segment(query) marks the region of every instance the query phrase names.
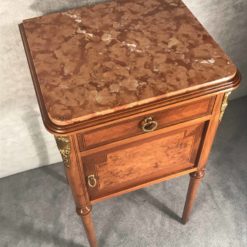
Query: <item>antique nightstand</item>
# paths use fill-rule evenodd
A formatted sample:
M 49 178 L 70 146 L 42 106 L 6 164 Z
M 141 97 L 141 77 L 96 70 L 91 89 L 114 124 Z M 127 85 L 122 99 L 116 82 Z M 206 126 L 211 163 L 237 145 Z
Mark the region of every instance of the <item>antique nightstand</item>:
M 105 199 L 142 188 L 149 185 L 187 174 L 191 177 L 182 219 L 184 223 L 188 220 L 199 184 L 204 175 L 206 163 L 217 128 L 227 105 L 227 98 L 231 91 L 238 86 L 240 80 L 238 71 L 231 61 L 180 0 L 144 0 L 123 1 L 108 2 L 26 20 L 20 25 L 20 29 L 44 124 L 55 137 L 64 162 L 66 173 L 74 197 L 77 213 L 81 216 L 91 247 L 97 246 L 91 213 L 92 204 Z

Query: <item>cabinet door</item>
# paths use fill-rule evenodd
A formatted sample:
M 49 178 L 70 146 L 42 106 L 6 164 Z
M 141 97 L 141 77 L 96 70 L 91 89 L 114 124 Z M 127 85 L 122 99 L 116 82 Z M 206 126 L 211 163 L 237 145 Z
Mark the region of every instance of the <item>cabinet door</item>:
M 205 123 L 202 123 L 167 133 L 162 133 L 158 135 L 147 138 L 106 150 L 90 156 L 83 157 L 84 168 L 88 185 L 88 189 L 91 199 L 99 198 L 106 195 L 124 190 L 134 186 L 167 176 L 177 172 L 192 168 L 194 167 Z

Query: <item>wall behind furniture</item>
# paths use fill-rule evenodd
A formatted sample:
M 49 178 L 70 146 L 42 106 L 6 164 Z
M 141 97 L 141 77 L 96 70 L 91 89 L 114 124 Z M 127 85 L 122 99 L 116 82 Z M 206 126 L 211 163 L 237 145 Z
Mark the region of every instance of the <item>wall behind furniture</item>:
M 55 1 L 51 0 L 18 0 L 14 1 L 6 0 L 1 0 L 0 5 L 0 96 L 0 111 L 1 115 L 0 128 L 0 145 L 1 149 L 0 168 L 0 177 L 6 176 L 38 167 L 55 163 L 62 160 L 56 148 L 55 142 L 51 134 L 48 133 L 43 126 L 38 107 L 29 71 L 18 28 L 18 24 L 24 19 L 45 14 L 52 12 L 75 7 L 80 6 L 86 3 L 92 3 L 98 1 L 60 0 Z M 185 2 L 196 16 L 205 26 L 218 42 L 232 58 L 234 62 L 238 65 L 243 76 L 243 80 L 240 88 L 233 93 L 232 97 L 235 98 L 247 95 L 247 84 L 244 82 L 247 77 L 247 61 L 245 58 L 247 51 L 246 41 L 247 35 L 245 27 L 247 26 L 247 0 L 225 0 L 223 1 L 211 0 L 200 1 L 196 0 L 185 0 Z

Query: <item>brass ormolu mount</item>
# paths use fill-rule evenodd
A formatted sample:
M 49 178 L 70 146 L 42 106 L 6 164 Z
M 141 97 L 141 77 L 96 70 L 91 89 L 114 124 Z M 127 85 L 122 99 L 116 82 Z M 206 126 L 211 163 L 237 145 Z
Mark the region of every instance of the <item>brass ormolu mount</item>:
M 68 168 L 70 167 L 70 151 L 71 153 L 70 141 L 69 137 L 63 136 L 55 136 L 55 138 L 57 145 L 58 148 L 62 157 L 64 165 Z

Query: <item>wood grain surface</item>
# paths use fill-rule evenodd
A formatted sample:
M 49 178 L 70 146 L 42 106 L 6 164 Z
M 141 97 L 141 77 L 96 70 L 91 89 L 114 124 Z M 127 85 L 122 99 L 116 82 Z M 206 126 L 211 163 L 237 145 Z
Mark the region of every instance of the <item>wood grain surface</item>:
M 174 131 L 170 133 L 161 134 L 157 136 L 149 138 L 112 149 L 83 158 L 83 161 L 86 173 L 86 177 L 92 174 L 94 174 L 97 180 L 97 186 L 93 188 L 88 187 L 91 200 L 99 196 L 117 192 L 120 190 L 142 183 L 168 175 L 173 173 L 192 168 L 194 166 L 195 159 L 201 139 L 202 131 L 203 133 L 204 124 L 198 124 L 184 129 Z
M 170 108 L 160 111 L 155 111 L 143 114 L 135 118 L 129 119 L 116 124 L 111 124 L 100 128 L 87 131 L 83 134 L 78 134 L 78 139 L 80 146 L 81 151 L 87 149 L 94 148 L 98 146 L 128 138 L 137 135 L 143 134 L 143 131 L 141 127 L 141 123 L 144 118 L 151 116 L 158 124 L 157 130 L 161 128 L 179 123 L 211 114 L 214 105 L 215 97 L 209 97 L 204 99 Z

